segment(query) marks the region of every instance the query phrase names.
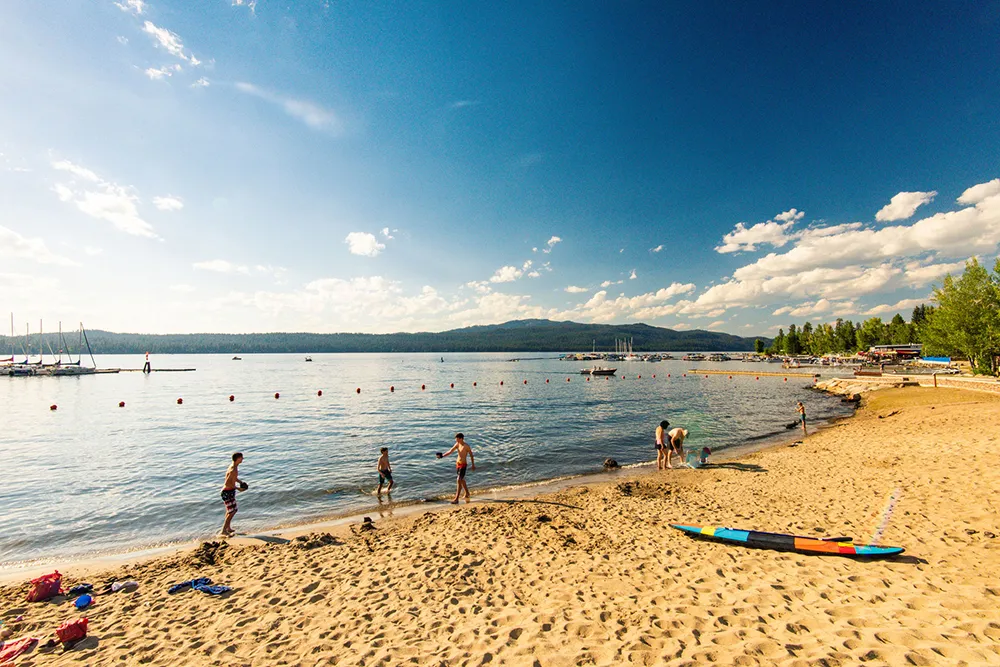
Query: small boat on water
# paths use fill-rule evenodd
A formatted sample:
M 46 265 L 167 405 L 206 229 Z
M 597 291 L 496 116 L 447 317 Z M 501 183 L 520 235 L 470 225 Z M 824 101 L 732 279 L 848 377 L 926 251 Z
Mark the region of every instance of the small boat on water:
M 723 362 L 730 361 L 733 359 L 726 354 L 718 353 L 712 353 L 707 358 L 708 361 L 717 362 Z
M 688 361 L 705 361 L 707 357 L 703 354 L 699 353 L 692 353 L 683 356 L 681 360 Z
M 240 361 L 242 360 L 242 358 L 238 356 L 235 356 L 231 358 L 233 359 L 231 360 Z
M 600 366 L 596 366 L 589 369 L 584 369 L 580 371 L 580 374 L 598 376 L 612 376 L 616 374 L 618 368 L 608 368 Z
M 311 356 L 307 356 L 306 358 L 305 356 L 305 361 L 308 362 L 312 362 L 313 360 Z

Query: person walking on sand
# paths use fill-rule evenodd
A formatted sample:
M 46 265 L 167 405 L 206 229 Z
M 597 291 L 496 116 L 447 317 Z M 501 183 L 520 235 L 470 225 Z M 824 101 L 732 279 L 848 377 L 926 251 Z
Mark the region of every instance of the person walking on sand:
M 657 469 L 662 470 L 666 468 L 666 460 L 668 457 L 665 441 L 667 430 L 671 424 L 665 420 L 660 422 L 655 431 L 655 447 L 657 451 Z
M 377 493 L 380 496 L 382 492 L 383 484 L 387 483 L 386 493 L 389 494 L 394 486 L 394 479 L 393 481 L 391 466 L 389 462 L 388 450 L 387 446 L 380 449 L 380 456 L 378 460 L 377 467 L 379 478 Z
M 688 430 L 681 428 L 674 428 L 668 432 L 668 441 L 665 449 L 667 450 L 666 457 L 666 468 L 673 468 L 671 461 L 671 456 L 676 453 L 682 465 L 685 462 L 683 444 L 688 434 Z
M 225 505 L 226 511 L 224 525 L 220 534 L 227 537 L 236 533 L 231 526 L 231 521 L 238 510 L 236 498 L 237 489 L 244 490 L 249 487 L 246 483 L 239 479 L 238 472 L 238 466 L 243 460 L 243 455 L 240 451 L 232 455 L 232 462 L 227 471 L 223 488 L 221 492 L 221 497 Z
M 800 400 L 797 404 L 796 412 L 800 415 L 800 420 L 804 436 L 807 435 L 806 415 L 806 411 L 803 404 Z
M 464 496 L 466 501 L 470 500 L 470 493 L 465 479 L 468 466 L 466 459 L 471 463 L 471 472 L 476 470 L 472 448 L 465 442 L 463 433 L 457 433 L 455 437 L 455 444 L 445 454 L 439 454 L 439 458 L 443 458 L 457 452 L 456 466 L 457 480 L 456 495 L 452 503 L 457 505 L 464 489 Z

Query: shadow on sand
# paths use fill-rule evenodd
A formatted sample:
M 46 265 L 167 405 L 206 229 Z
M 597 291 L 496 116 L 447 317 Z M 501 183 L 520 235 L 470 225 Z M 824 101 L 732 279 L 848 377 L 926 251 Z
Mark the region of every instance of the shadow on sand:
M 571 509 L 582 510 L 582 507 L 556 502 L 531 499 L 491 499 L 483 498 L 481 499 L 477 499 L 477 502 L 488 503 L 499 503 L 512 505 L 517 504 L 529 503 L 562 507 Z
M 732 462 L 727 462 L 723 463 L 709 463 L 701 466 L 701 469 L 729 469 L 747 472 L 753 472 L 760 473 L 767 472 L 767 469 L 755 464 Z

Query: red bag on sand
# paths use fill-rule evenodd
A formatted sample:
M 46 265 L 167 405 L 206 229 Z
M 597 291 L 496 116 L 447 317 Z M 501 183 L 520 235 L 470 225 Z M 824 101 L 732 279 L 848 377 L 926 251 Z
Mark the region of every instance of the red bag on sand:
M 87 635 L 88 618 L 82 618 L 75 621 L 65 621 L 56 631 L 56 635 L 60 642 L 65 643 L 85 638 Z
M 32 602 L 38 602 L 47 600 L 62 593 L 61 584 L 61 575 L 57 570 L 52 573 L 35 579 L 30 582 L 33 587 L 27 597 L 27 601 Z

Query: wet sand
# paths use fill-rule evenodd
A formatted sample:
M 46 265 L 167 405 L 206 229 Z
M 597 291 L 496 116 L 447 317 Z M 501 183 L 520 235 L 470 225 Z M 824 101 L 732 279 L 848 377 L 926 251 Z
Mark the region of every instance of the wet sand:
M 791 445 L 783 445 L 702 469 L 623 475 L 614 481 L 574 486 L 528 499 L 498 499 L 387 520 L 377 517 L 372 531 L 351 523 L 292 538 L 241 539 L 99 571 L 65 570 L 64 586 L 134 578 L 138 591 L 100 596 L 88 615 L 91 636 L 69 651 L 30 652 L 17 665 L 204 665 L 431 664 L 435 665 L 726 664 L 1000 664 L 1000 428 L 1000 400 L 992 395 L 949 389 L 907 388 L 874 392 L 857 416 Z M 670 523 L 712 524 L 820 536 L 848 535 L 865 542 L 878 527 L 892 495 L 897 497 L 880 542 L 906 547 L 906 555 L 892 560 L 867 562 L 757 550 L 693 540 L 668 527 Z M 0 618 L 25 615 L 14 636 L 50 636 L 62 621 L 80 616 L 66 598 L 39 604 L 24 603 L 24 583 L 0 588 Z M 235 589 L 221 599 L 190 591 L 168 596 L 169 584 L 204 575 Z

